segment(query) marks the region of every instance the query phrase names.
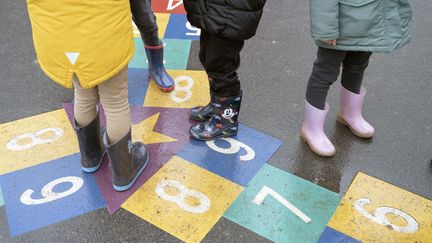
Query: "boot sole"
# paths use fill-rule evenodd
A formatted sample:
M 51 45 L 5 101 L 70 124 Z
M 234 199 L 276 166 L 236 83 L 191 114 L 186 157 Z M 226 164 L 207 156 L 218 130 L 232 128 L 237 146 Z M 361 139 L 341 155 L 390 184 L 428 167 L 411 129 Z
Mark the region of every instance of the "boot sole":
M 346 122 L 344 118 L 343 118 L 339 115 L 338 114 L 336 119 L 338 123 L 339 122 L 340 124 L 345 126 L 348 127 L 351 132 L 356 136 L 360 138 L 367 139 L 368 139 L 372 138 L 374 134 L 370 135 L 367 135 L 361 134 L 355 131 L 348 123 L 349 122 Z
M 327 158 L 334 156 L 336 153 L 336 151 L 332 153 L 328 154 L 322 153 L 314 148 L 314 147 L 310 145 L 309 141 L 303 133 L 304 132 L 300 131 L 300 135 L 299 135 L 302 140 L 306 143 L 313 153 L 314 153 L 319 156 Z
M 104 152 L 99 162 L 96 166 L 88 168 L 87 167 L 83 167 L 81 166 L 82 171 L 86 173 L 93 173 L 97 171 L 100 167 L 103 160 L 105 156 L 106 152 Z
M 191 135 L 190 134 L 190 138 L 195 139 L 193 140 L 204 141 L 210 141 L 220 138 L 225 138 L 234 136 L 238 133 L 237 132 L 229 135 L 222 135 L 224 134 L 211 138 L 198 138 Z
M 117 186 L 113 184 L 114 191 L 115 190 L 120 192 L 125 191 L 131 188 L 134 184 L 138 178 L 142 173 L 146 167 L 148 163 L 149 157 L 151 156 L 147 156 L 145 164 L 144 164 L 135 177 L 132 181 L 132 182 L 125 186 Z
M 148 76 L 148 79 L 154 81 L 156 85 L 158 88 L 159 89 L 163 92 L 168 93 L 174 90 L 175 86 L 176 85 L 173 85 L 169 87 L 163 87 L 161 86 L 155 81 L 154 80 L 151 76 Z

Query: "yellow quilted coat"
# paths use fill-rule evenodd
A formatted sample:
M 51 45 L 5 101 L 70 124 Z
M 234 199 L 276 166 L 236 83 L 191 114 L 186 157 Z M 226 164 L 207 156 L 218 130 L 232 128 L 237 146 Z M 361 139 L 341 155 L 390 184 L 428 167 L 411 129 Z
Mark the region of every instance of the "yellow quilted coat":
M 67 88 L 73 88 L 72 80 L 73 74 L 77 76 L 83 88 L 90 88 L 96 86 L 115 75 L 125 67 L 133 56 L 134 50 L 133 36 L 129 0 L 27 0 L 29 13 L 33 34 L 34 45 L 39 63 L 44 72 L 54 81 Z

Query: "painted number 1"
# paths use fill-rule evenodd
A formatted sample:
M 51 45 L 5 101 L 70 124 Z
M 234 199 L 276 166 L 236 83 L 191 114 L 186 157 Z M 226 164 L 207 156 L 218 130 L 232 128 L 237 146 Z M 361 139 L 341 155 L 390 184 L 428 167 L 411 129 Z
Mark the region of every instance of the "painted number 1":
M 373 221 L 381 225 L 386 226 L 395 231 L 402 233 L 413 233 L 418 232 L 419 226 L 415 219 L 406 213 L 400 210 L 394 208 L 388 207 L 380 207 L 376 208 L 372 214 L 365 209 L 365 205 L 371 204 L 371 199 L 364 197 L 355 201 L 354 207 L 360 214 L 368 219 Z M 404 219 L 408 224 L 404 226 L 400 226 L 393 224 L 388 220 L 386 216 L 388 214 L 392 214 L 400 217 Z
M 252 201 L 254 203 L 258 205 L 262 205 L 265 199 L 269 194 L 292 212 L 307 224 L 311 223 L 311 219 L 300 210 L 283 197 L 271 188 L 264 186 L 261 190 L 255 197 Z

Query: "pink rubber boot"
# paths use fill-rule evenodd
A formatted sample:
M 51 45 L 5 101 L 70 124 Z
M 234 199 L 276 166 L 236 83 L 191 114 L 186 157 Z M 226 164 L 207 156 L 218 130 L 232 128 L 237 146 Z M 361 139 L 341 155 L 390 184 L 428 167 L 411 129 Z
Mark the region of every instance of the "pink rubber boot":
M 305 104 L 305 114 L 303 123 L 301 129 L 300 133 L 300 137 L 307 143 L 312 151 L 318 155 L 325 157 L 330 157 L 334 155 L 336 151 L 334 146 L 328 138 L 324 132 L 324 127 L 325 119 L 329 109 L 329 106 L 326 102 L 325 110 L 321 110 L 313 106 L 306 101 Z
M 360 94 L 356 94 L 342 87 L 341 89 L 340 104 L 340 109 L 337 116 L 337 121 L 342 124 L 346 126 L 350 129 L 352 133 L 361 138 L 371 138 L 375 133 L 374 129 L 362 116 L 362 108 L 366 92 L 365 88 L 361 87 Z

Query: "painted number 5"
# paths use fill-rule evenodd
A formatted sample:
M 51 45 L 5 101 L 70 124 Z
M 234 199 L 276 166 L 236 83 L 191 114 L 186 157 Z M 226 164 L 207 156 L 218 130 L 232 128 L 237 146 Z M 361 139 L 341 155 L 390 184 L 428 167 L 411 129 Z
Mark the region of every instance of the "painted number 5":
M 53 201 L 69 196 L 77 191 L 83 186 L 84 182 L 82 178 L 73 176 L 66 176 L 68 177 L 63 177 L 50 182 L 43 187 L 41 191 L 42 198 L 38 199 L 32 198 L 32 194 L 35 192 L 31 189 L 27 189 L 21 196 L 20 200 L 23 204 L 28 205 L 35 205 L 47 203 Z M 73 185 L 69 189 L 63 192 L 58 193 L 53 191 L 53 188 L 62 183 L 70 183 Z
M 354 204 L 354 208 L 362 215 L 372 221 L 381 225 L 386 226 L 398 232 L 403 233 L 414 233 L 418 231 L 419 226 L 415 219 L 406 213 L 397 209 L 389 207 L 380 207 L 376 208 L 372 215 L 365 209 L 365 205 L 371 204 L 371 199 L 364 197 L 358 199 Z M 392 214 L 400 217 L 404 219 L 408 224 L 404 226 L 400 226 L 393 224 L 388 220 L 386 216 L 388 214 Z
M 255 151 L 247 145 L 231 138 L 220 138 L 220 140 L 224 140 L 230 144 L 230 148 L 222 148 L 217 145 L 216 145 L 214 140 L 211 141 L 207 141 L 206 144 L 212 149 L 217 152 L 225 154 L 234 154 L 239 153 L 240 149 L 242 148 L 246 151 L 245 155 L 240 156 L 240 160 L 245 161 L 249 161 L 254 159 L 256 155 L 255 156 Z
M 191 31 L 193 32 L 188 32 L 187 31 L 186 36 L 200 36 L 201 32 L 201 29 L 197 28 L 193 26 L 188 22 L 186 22 L 186 28 Z

